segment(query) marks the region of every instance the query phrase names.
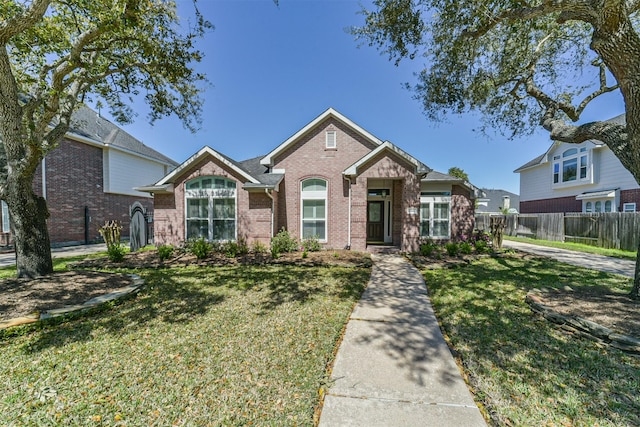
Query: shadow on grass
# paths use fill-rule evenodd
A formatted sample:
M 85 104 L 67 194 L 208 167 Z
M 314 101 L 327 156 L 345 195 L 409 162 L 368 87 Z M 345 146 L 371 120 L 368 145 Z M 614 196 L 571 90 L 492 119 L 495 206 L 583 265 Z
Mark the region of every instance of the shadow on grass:
M 357 300 L 366 282 L 362 277 L 369 274 L 369 269 L 358 269 L 356 276 L 353 269 L 333 269 L 277 266 L 226 266 L 222 267 L 206 267 L 174 268 L 134 271 L 145 280 L 145 284 L 138 294 L 124 300 L 104 305 L 87 313 L 75 314 L 66 319 L 55 319 L 42 325 L 38 334 L 24 349 L 28 352 L 37 352 L 50 347 L 62 347 L 70 343 L 92 340 L 96 332 L 118 335 L 134 329 L 143 328 L 152 323 L 176 323 L 206 321 L 206 313 L 222 303 L 234 292 L 267 292 L 259 308 L 265 313 L 275 309 L 287 302 L 303 303 L 312 298 L 328 293 L 334 293 L 340 297 Z M 132 270 L 118 270 L 120 274 Z
M 630 284 L 629 280 L 594 271 L 569 266 L 541 258 L 529 257 L 522 259 L 505 257 L 474 263 L 449 270 L 424 271 L 427 286 L 442 325 L 475 380 L 479 397 L 483 397 L 497 424 L 540 424 L 550 421 L 554 423 L 640 425 L 640 383 L 636 380 L 640 375 L 640 364 L 637 359 L 613 349 L 603 349 L 590 341 L 568 336 L 533 314 L 524 301 L 525 294 L 532 288 L 553 288 L 589 286 L 599 287 L 606 286 L 618 291 Z

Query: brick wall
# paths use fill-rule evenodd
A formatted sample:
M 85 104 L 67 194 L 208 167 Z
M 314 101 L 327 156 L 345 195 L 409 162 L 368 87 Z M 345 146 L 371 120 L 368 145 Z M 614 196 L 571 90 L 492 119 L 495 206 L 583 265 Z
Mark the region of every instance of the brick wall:
M 256 240 L 269 245 L 271 233 L 271 200 L 264 191 L 251 193 L 241 188 L 246 179 L 212 156 L 207 155 L 178 177 L 174 183 L 174 194 L 156 194 L 155 199 L 155 235 L 157 244 L 169 244 L 180 245 L 184 243 L 186 234 L 185 229 L 185 183 L 190 180 L 202 176 L 215 176 L 224 177 L 236 181 L 237 197 L 236 195 L 237 228 L 238 238 L 244 238 L 250 246 Z
M 636 203 L 636 211 L 640 211 L 640 189 L 635 189 L 631 190 L 620 190 L 620 206 L 618 207 L 619 211 L 622 211 L 624 203 Z
M 333 248 L 343 248 L 348 242 L 349 185 L 342 175 L 343 171 L 376 147 L 349 128 L 333 118 L 329 118 L 319 124 L 306 135 L 282 153 L 275 159 L 274 168 L 285 169 L 285 178 L 281 183 L 277 202 L 278 206 L 276 231 L 284 227 L 293 237 L 301 237 L 300 184 L 303 179 L 312 178 L 322 178 L 328 181 L 327 232 L 327 242 L 324 247 Z M 325 132 L 329 130 L 336 131 L 336 149 L 326 149 Z M 366 220 L 366 203 L 362 217 Z
M 463 235 L 471 235 L 475 226 L 475 208 L 474 201 L 470 198 L 470 194 L 469 190 L 457 185 L 452 186 L 451 209 L 451 234 L 453 238 Z
M 570 196 L 568 197 L 536 200 L 530 201 L 520 201 L 520 213 L 544 213 L 567 212 L 582 212 L 582 201 L 576 200 L 575 196 Z
M 88 145 L 71 140 L 64 139 L 57 148 L 48 154 L 45 161 L 46 183 L 46 198 L 50 216 L 47 222 L 52 244 L 55 245 L 85 242 L 85 207 L 87 207 L 90 219 L 88 235 L 91 242 L 102 241 L 98 229 L 108 220 L 119 220 L 123 227 L 122 236 L 129 237 L 129 206 L 136 201 L 140 201 L 148 211 L 153 212 L 153 202 L 151 198 L 103 193 L 103 165 L 101 148 Z M 43 191 L 41 165 L 36 172 L 33 186 L 35 194 L 42 195 Z

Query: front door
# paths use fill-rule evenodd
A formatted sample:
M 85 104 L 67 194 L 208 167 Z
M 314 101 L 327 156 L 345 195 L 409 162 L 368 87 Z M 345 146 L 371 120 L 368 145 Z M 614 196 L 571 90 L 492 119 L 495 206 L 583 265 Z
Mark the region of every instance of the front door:
M 381 243 L 384 242 L 384 201 L 368 201 L 367 208 L 367 242 L 377 242 Z

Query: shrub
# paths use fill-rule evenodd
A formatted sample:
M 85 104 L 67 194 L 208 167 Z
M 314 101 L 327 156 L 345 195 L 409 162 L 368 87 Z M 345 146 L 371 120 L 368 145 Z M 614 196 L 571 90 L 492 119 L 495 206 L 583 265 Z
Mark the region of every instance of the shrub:
M 420 254 L 423 256 L 431 256 L 437 248 L 437 245 L 433 242 L 429 240 L 425 242 L 420 245 Z
M 160 260 L 166 260 L 172 257 L 175 248 L 171 245 L 162 245 L 157 248 L 157 253 Z
M 321 250 L 322 248 L 321 244 L 320 244 L 318 236 L 314 236 L 305 238 L 302 244 L 303 250 L 309 252 L 316 252 Z
M 237 239 L 237 249 L 238 247 L 237 255 L 242 256 L 247 255 L 249 252 L 249 247 L 245 238 L 241 237 Z
M 475 248 L 477 253 L 486 253 L 490 252 L 490 248 L 489 243 L 483 240 L 479 240 L 475 242 Z
M 196 256 L 197 259 L 202 259 L 206 258 L 212 249 L 211 245 L 203 238 L 205 237 L 200 237 L 199 239 L 191 241 L 187 246 L 187 250 Z
M 119 262 L 123 260 L 127 251 L 125 246 L 120 244 L 116 244 L 118 245 L 112 245 L 108 246 L 107 251 L 107 255 L 110 260 L 114 262 Z
M 301 256 L 304 260 L 305 259 L 308 257 L 308 252 L 305 248 L 305 251 L 304 249 Z
M 454 242 L 448 242 L 445 246 L 446 251 L 449 256 L 456 256 L 459 254 L 460 248 L 458 244 Z
M 260 241 L 256 240 L 252 243 L 251 252 L 252 252 L 256 254 L 262 254 L 267 253 L 268 249 L 266 245 Z
M 116 220 L 105 222 L 105 225 L 99 228 L 99 232 L 103 238 L 107 246 L 107 255 L 110 260 L 114 262 L 119 262 L 123 260 L 126 253 L 126 248 L 120 244 L 120 240 L 122 227 Z
M 473 252 L 473 248 L 472 244 L 467 241 L 466 241 L 459 244 L 459 249 L 462 254 L 470 254 Z
M 272 237 L 271 242 L 271 251 L 273 256 L 274 252 L 276 255 L 275 257 L 281 253 L 287 253 L 296 251 L 298 248 L 298 242 L 295 238 L 291 237 L 288 231 L 283 228 L 278 232 L 276 236 Z

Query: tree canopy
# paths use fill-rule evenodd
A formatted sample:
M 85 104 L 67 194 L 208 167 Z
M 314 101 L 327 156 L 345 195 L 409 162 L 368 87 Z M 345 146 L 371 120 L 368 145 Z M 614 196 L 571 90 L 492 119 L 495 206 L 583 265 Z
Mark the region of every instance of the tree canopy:
M 2 147 L 0 154 L 0 198 L 6 200 L 11 213 L 18 257 L 18 274 L 31 276 L 46 273 L 51 266 L 35 261 L 44 257 L 43 246 L 49 251 L 45 225 L 46 205 L 31 190 L 34 173 L 42 158 L 55 147 L 69 128 L 73 113 L 78 104 L 89 100 L 106 104 L 118 122 L 130 122 L 135 115 L 129 105 L 137 96 L 143 98 L 150 107 L 150 122 L 174 113 L 192 131 L 198 127 L 202 103 L 200 95 L 205 76 L 195 71 L 193 65 L 203 58 L 195 43 L 211 26 L 195 8 L 195 19 L 187 28 L 179 22 L 175 2 L 162 0 L 3 0 L 0 4 L 0 132 Z M 27 216 L 42 217 L 42 223 L 36 225 Z M 36 263 L 29 267 L 20 261 L 29 258 Z M 35 239 L 26 247 L 22 246 L 31 239 Z
M 455 177 L 460 178 L 467 182 L 469 182 L 469 178 L 467 173 L 462 169 L 458 167 L 454 166 L 449 168 L 447 174 Z
M 363 10 L 365 25 L 351 29 L 358 39 L 381 50 L 397 63 L 406 58 L 424 61 L 424 68 L 417 76 L 417 83 L 410 85 L 429 119 L 439 120 L 444 114 L 479 111 L 484 119 L 484 129 L 497 129 L 514 138 L 542 125 L 554 140 L 570 143 L 598 140 L 605 143 L 640 183 L 640 42 L 638 15 L 640 0 L 499 0 L 488 2 L 481 0 L 374 0 L 373 10 Z M 626 123 L 607 121 L 614 114 L 602 111 L 602 121 L 577 124 L 586 107 L 594 100 L 608 93 L 617 93 L 624 99 Z M 640 262 L 636 269 L 635 294 L 640 297 Z

